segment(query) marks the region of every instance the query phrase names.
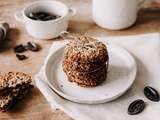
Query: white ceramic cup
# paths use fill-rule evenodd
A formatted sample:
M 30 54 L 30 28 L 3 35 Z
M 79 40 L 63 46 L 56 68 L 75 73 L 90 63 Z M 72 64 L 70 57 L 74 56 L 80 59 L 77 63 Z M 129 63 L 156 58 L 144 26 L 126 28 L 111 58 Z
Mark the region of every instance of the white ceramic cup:
M 118 30 L 127 28 L 134 24 L 137 18 L 137 13 L 140 8 L 142 4 L 145 0 L 93 0 L 92 7 L 93 20 L 100 26 L 104 28 L 106 28 L 114 30 Z
M 76 14 L 76 13 L 75 9 L 71 8 L 69 8 L 64 4 L 58 1 L 37 1 L 39 2 L 34 2 L 29 5 L 28 6 L 24 8 L 25 9 L 19 12 L 16 12 L 15 15 L 16 20 L 21 22 L 24 24 L 27 31 L 30 35 L 36 38 L 41 39 L 50 39 L 55 38 L 62 32 L 67 30 L 68 24 L 70 17 Z M 47 12 L 55 14 L 60 16 L 62 17 L 53 20 L 45 21 L 40 21 L 34 20 L 28 17 L 28 14 L 32 12 L 38 12 L 40 11 Z

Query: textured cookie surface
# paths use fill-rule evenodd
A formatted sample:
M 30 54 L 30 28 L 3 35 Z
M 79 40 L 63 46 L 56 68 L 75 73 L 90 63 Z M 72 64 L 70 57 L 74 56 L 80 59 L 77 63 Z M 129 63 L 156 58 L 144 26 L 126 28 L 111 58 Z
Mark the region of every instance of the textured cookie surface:
M 11 105 L 12 107 L 14 103 L 15 103 L 21 99 L 23 99 L 29 92 L 33 87 L 32 82 L 32 77 L 27 74 L 19 72 L 8 72 L 10 73 L 6 73 L 4 76 L 0 76 L 0 107 L 1 111 L 7 111 L 10 107 Z
M 74 82 L 81 86 L 91 87 L 96 86 L 101 83 L 106 79 L 107 73 L 107 67 L 109 66 L 105 65 L 103 67 L 97 71 L 91 72 L 92 73 L 82 72 L 72 71 L 67 68 L 64 67 L 64 72 L 65 72 L 67 76 L 69 81 Z
M 107 51 L 107 47 L 101 42 L 93 38 L 87 36 L 81 35 L 77 35 L 74 40 L 71 40 L 69 44 L 66 47 L 64 53 L 64 57 L 62 65 L 63 69 L 67 76 L 69 81 L 77 83 L 79 86 L 86 87 L 93 87 L 98 85 L 103 82 L 106 78 L 107 76 L 107 72 L 109 61 L 108 53 Z
M 4 112 L 8 110 L 8 109 L 14 105 L 14 101 L 12 96 L 11 95 L 8 95 L 4 96 L 0 96 L 0 111 Z
M 92 38 L 87 36 L 80 36 L 76 39 L 78 40 L 74 40 L 70 41 L 70 42 L 67 46 L 64 53 L 64 59 L 68 60 L 66 61 L 71 61 L 83 63 L 97 62 L 101 62 L 102 63 L 107 61 L 108 57 L 107 49 L 105 45 L 103 43 Z
M 4 82 L 6 82 L 7 86 L 10 87 L 16 87 L 16 86 L 24 84 L 28 84 L 32 82 L 32 80 L 31 76 L 28 75 L 24 73 L 20 72 L 10 72 L 4 75 Z
M 0 75 L 0 90 L 2 90 L 7 87 L 7 83 L 4 78 L 4 76 Z
M 91 72 L 97 70 L 106 64 L 106 62 L 102 62 L 101 64 L 101 62 L 97 62 L 83 63 L 71 61 L 64 60 L 63 63 L 63 67 L 66 67 L 72 69 L 73 71 L 84 72 Z

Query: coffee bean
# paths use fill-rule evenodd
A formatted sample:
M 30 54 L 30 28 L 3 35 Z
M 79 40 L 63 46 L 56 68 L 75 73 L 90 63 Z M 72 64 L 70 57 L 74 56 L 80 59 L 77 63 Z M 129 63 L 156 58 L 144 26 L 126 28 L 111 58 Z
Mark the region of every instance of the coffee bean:
M 21 44 L 17 46 L 14 48 L 14 50 L 15 52 L 20 53 L 26 51 L 25 47 Z
M 135 115 L 140 113 L 144 110 L 145 106 L 145 102 L 143 100 L 139 99 L 134 101 L 129 105 L 128 110 L 128 114 L 131 115 Z
M 29 13 L 28 17 L 34 20 L 46 21 L 56 19 L 60 17 L 60 16 L 53 14 L 52 14 L 45 12 L 31 12 L 33 13 Z
M 43 21 L 44 18 L 48 16 L 49 15 L 42 12 L 37 12 L 39 13 L 33 13 L 34 17 L 38 18 L 36 19 L 39 20 Z
M 36 52 L 40 50 L 40 46 L 34 42 L 28 42 L 26 48 L 31 51 Z
M 50 15 L 47 14 L 42 12 L 38 12 L 40 13 L 35 13 L 35 15 L 38 19 L 39 17 L 39 21 L 40 20 Z
M 48 16 L 42 19 L 44 21 L 53 20 L 51 19 L 56 19 L 56 16 Z
M 156 102 L 160 101 L 160 97 L 158 92 L 156 92 L 158 91 L 153 88 L 149 86 L 146 86 L 144 89 L 144 95 L 150 100 Z
M 34 14 L 35 13 L 29 13 L 28 17 L 34 20 L 38 20 L 37 16 L 36 18 Z
M 16 54 L 16 56 L 18 59 L 19 60 L 24 60 L 28 58 L 24 55 L 18 54 Z

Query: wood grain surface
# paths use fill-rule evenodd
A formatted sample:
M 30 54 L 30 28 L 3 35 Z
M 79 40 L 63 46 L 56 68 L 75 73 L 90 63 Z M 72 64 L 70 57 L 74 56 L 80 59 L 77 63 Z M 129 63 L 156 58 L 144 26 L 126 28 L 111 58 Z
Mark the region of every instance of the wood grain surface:
M 6 21 L 10 24 L 11 28 L 6 41 L 2 46 L 0 52 L 0 75 L 10 71 L 19 71 L 28 73 L 34 76 L 38 71 L 47 55 L 49 49 L 51 45 L 57 39 L 51 40 L 39 40 L 31 37 L 27 33 L 23 25 L 14 19 L 14 13 L 23 9 L 25 5 L 35 0 L 0 0 L 0 20 Z M 100 28 L 93 22 L 91 14 L 91 0 L 60 0 L 70 6 L 74 6 L 77 10 L 77 15 L 73 17 L 70 21 L 69 27 L 69 31 L 77 33 L 83 33 L 94 36 L 106 36 L 125 35 L 138 34 L 154 32 L 160 32 L 160 10 L 158 5 L 152 4 L 146 4 L 140 11 L 138 15 L 138 19 L 135 25 L 125 30 L 121 31 L 112 31 Z M 52 110 L 47 102 L 37 88 L 34 88 L 33 93 L 31 94 L 24 100 L 20 103 L 12 110 L 6 113 L 0 113 L 0 120 L 73 120 L 67 115 L 59 110 Z M 42 50 L 36 53 L 30 52 L 25 53 L 28 57 L 28 59 L 24 61 L 18 61 L 13 51 L 13 47 L 18 44 L 24 43 L 24 44 L 28 41 L 35 41 L 42 46 Z

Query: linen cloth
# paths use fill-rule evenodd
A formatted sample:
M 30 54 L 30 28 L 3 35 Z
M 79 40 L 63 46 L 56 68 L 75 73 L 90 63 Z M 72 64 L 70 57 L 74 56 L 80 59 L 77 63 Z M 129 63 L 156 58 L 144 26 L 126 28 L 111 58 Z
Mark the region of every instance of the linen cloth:
M 45 62 L 40 71 L 35 77 L 35 82 L 37 86 L 48 101 L 53 109 L 58 108 L 62 110 L 72 117 L 73 119 L 78 120 L 159 120 L 160 118 L 160 102 L 153 102 L 149 100 L 144 96 L 143 91 L 144 87 L 148 85 L 153 87 L 159 91 L 160 93 L 160 34 L 158 33 L 151 33 L 147 34 L 131 36 L 107 37 L 102 37 L 97 39 L 102 40 L 104 39 L 108 41 L 106 42 L 117 44 L 123 47 L 129 51 L 132 54 L 136 61 L 138 69 L 137 74 L 136 80 L 135 81 L 131 88 L 122 96 L 114 101 L 102 104 L 94 105 L 79 104 L 63 99 L 53 92 L 43 80 L 45 81 L 44 73 L 43 68 L 45 66 Z M 127 110 L 130 103 L 137 99 L 142 99 L 147 103 L 146 107 L 143 112 L 137 115 L 133 115 L 133 116 L 127 114 Z M 55 42 L 54 42 L 51 48 L 48 57 L 50 54 L 55 46 Z M 57 43 L 61 45 L 61 42 Z

